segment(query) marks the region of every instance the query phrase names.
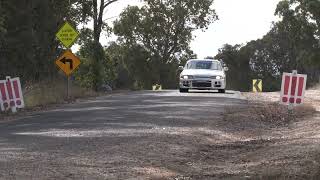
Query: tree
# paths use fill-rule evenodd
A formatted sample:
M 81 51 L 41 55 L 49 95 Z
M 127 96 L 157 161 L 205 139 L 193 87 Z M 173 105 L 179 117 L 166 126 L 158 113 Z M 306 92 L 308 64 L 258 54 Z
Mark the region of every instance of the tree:
M 79 9 L 71 8 L 74 1 L 64 0 L 57 1 L 45 0 L 32 0 L 28 1 L 10 0 L 4 0 L 0 2 L 0 30 L 0 59 L 1 63 L 0 70 L 0 77 L 2 78 L 7 75 L 18 76 L 24 81 L 33 81 L 51 80 L 57 76 L 57 70 L 54 64 L 54 60 L 58 57 L 62 50 L 62 49 L 55 37 L 56 32 L 65 19 L 71 19 L 72 22 L 79 22 L 79 18 L 70 16 Z
M 217 59 L 223 62 L 229 69 L 229 71 L 227 71 L 227 76 L 226 74 L 228 85 L 227 83 L 228 88 L 236 90 L 244 91 L 248 91 L 250 88 L 250 72 L 251 74 L 249 63 L 249 59 L 251 51 L 247 48 L 245 46 L 237 45 L 233 46 L 228 44 L 225 44 L 220 50 L 219 48 L 219 52 L 215 57 L 215 59 Z
M 303 16 L 307 19 L 312 19 L 318 27 L 317 33 L 318 32 L 319 34 L 320 20 L 320 10 L 319 12 L 320 6 L 320 1 L 318 0 L 290 0 L 292 1 L 288 2 L 290 7 L 295 7 L 295 13 L 301 14 Z M 285 4 L 285 2 L 283 2 L 281 3 Z
M 181 53 L 186 53 L 189 49 L 190 42 L 192 39 L 192 32 L 197 29 L 206 29 L 210 23 L 214 22 L 218 18 L 215 12 L 211 7 L 213 0 L 204 0 L 200 1 L 186 0 L 145 0 L 146 4 L 140 8 L 136 6 L 130 6 L 120 15 L 120 19 L 114 22 L 114 33 L 119 36 L 119 41 L 128 44 L 138 44 L 151 54 L 149 60 L 152 62 L 155 72 L 158 76 L 155 83 L 160 83 L 165 84 L 165 77 L 168 72 L 167 65 L 177 60 L 177 56 Z
M 248 90 L 251 87 L 244 84 L 250 84 L 252 79 L 262 79 L 267 86 L 263 87 L 265 91 L 271 91 L 280 90 L 281 77 L 283 72 L 290 72 L 296 69 L 300 73 L 304 73 L 308 74 L 308 86 L 318 82 L 320 63 L 319 59 L 320 57 L 319 24 L 320 20 L 320 1 L 316 0 L 285 0 L 280 1 L 274 13 L 282 18 L 279 22 L 274 23 L 270 31 L 261 39 L 252 41 L 243 46 L 238 45 L 234 46 L 226 45 L 220 50 L 216 58 L 223 60 L 230 69 L 227 73 L 228 82 L 232 84 L 232 88 Z
M 5 31 L 4 22 L 5 18 L 4 16 L 5 10 L 4 12 L 3 5 L 2 6 L 3 2 L 0 2 L 0 41 L 2 37 L 3 39 L 3 36 L 6 30 Z
M 275 30 L 278 35 L 278 41 L 285 39 L 284 44 L 280 47 L 286 47 L 287 56 L 290 60 L 290 64 L 291 66 L 289 70 L 296 69 L 302 73 L 306 73 L 309 75 L 308 80 L 308 84 L 311 85 L 315 82 L 319 80 L 320 73 L 318 69 L 320 68 L 320 64 L 319 60 L 320 56 L 319 49 L 320 51 L 319 29 L 319 25 L 320 19 L 319 12 L 320 2 L 312 0 L 294 0 L 290 1 L 281 1 L 278 5 L 276 10 L 276 14 L 282 17 L 282 21 L 278 22 L 275 26 Z
M 104 28 L 108 28 L 107 24 L 103 21 L 104 13 L 105 9 L 110 5 L 118 1 L 119 0 L 100 0 L 98 5 L 98 0 L 92 0 L 92 4 L 93 12 L 92 16 L 93 20 L 93 40 L 94 46 L 92 50 L 93 50 L 93 57 L 92 55 L 93 64 L 92 62 L 93 68 L 94 77 L 93 80 L 93 89 L 98 90 L 102 83 L 103 83 L 102 78 L 101 66 L 102 64 L 101 60 L 103 59 L 103 48 L 100 43 L 100 39 L 101 33 Z
M 100 68 L 103 66 L 104 52 L 103 46 L 101 45 L 100 40 L 101 35 L 102 31 L 110 32 L 110 29 L 103 19 L 104 17 L 106 8 L 119 0 L 78 0 L 73 3 L 76 8 L 81 11 L 74 15 L 76 17 L 81 18 L 81 23 L 88 24 L 91 20 L 93 23 L 92 31 L 86 28 L 82 29 L 81 32 L 84 32 L 89 37 L 81 36 L 86 38 L 86 42 L 85 40 L 84 43 L 89 43 L 92 47 L 92 51 L 90 59 L 92 62 L 90 64 L 92 71 L 92 85 L 94 90 L 98 90 L 100 86 L 104 83 L 103 80 L 103 68 Z
M 94 60 L 93 62 L 92 57 L 94 57 L 93 53 L 97 53 L 96 51 L 92 51 L 92 50 L 95 46 L 94 42 L 93 41 L 89 41 L 89 42 L 84 43 L 81 47 L 77 55 L 81 58 L 82 62 L 81 66 L 75 74 L 76 79 L 79 84 L 83 87 L 90 88 L 94 87 L 94 82 L 95 82 L 93 78 L 95 78 L 94 74 L 95 69 L 93 67 Z M 110 58 L 107 55 L 103 48 L 100 48 L 101 52 L 99 52 L 100 62 L 99 70 L 102 76 L 101 80 L 104 84 L 107 83 L 110 85 L 114 78 L 114 74 L 112 71 L 112 66 Z M 98 87 L 98 91 L 103 87 Z
M 117 43 L 113 42 L 106 50 L 108 55 L 109 55 L 115 71 L 115 86 L 119 88 L 144 89 L 150 89 L 158 75 L 154 68 L 154 61 L 150 61 L 150 53 L 144 48 L 138 44 L 129 45 L 121 43 Z M 177 83 L 176 78 L 176 70 L 178 67 L 178 63 L 175 61 L 166 65 L 169 67 L 163 67 L 168 70 L 167 72 L 167 76 L 163 77 L 166 81 L 166 84 L 164 84 L 164 87 L 168 88 L 172 87 L 176 88 Z

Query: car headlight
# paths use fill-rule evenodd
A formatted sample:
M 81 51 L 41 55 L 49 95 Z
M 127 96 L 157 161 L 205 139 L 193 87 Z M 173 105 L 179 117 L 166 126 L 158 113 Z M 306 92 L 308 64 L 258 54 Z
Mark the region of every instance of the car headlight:
M 193 76 L 183 75 L 185 76 L 181 76 L 181 79 L 188 80 L 189 79 L 193 79 Z
M 222 76 L 216 76 L 216 79 L 219 80 L 224 79 L 224 77 Z

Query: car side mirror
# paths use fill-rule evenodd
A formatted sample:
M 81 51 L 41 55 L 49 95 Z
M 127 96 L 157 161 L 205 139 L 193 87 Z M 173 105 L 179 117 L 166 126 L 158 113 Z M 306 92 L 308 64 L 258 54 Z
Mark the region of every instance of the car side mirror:
M 228 72 L 227 71 L 229 70 L 228 67 L 224 67 L 224 71 Z
M 178 69 L 179 70 L 183 71 L 184 69 L 184 67 L 183 66 L 179 66 Z

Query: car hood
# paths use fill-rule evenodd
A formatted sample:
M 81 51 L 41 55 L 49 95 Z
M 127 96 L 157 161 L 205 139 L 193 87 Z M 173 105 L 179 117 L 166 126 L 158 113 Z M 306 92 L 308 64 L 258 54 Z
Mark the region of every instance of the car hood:
M 224 71 L 214 70 L 197 69 L 186 69 L 181 72 L 181 76 L 187 75 L 196 76 L 225 76 L 225 75 Z

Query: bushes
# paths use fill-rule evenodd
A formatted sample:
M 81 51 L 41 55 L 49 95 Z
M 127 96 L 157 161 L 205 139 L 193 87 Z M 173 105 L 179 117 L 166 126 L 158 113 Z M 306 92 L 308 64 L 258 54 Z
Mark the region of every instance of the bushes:
M 105 84 L 111 84 L 112 81 L 113 83 L 114 78 L 114 74 L 112 65 L 110 60 L 103 48 L 100 44 L 98 45 L 91 41 L 90 41 L 86 43 L 80 48 L 78 55 L 81 59 L 82 63 L 80 67 L 76 72 L 75 75 L 76 83 L 81 86 L 86 88 L 90 88 L 95 90 L 97 91 Z M 98 48 L 100 53 L 96 54 L 95 55 L 92 51 L 93 48 Z

